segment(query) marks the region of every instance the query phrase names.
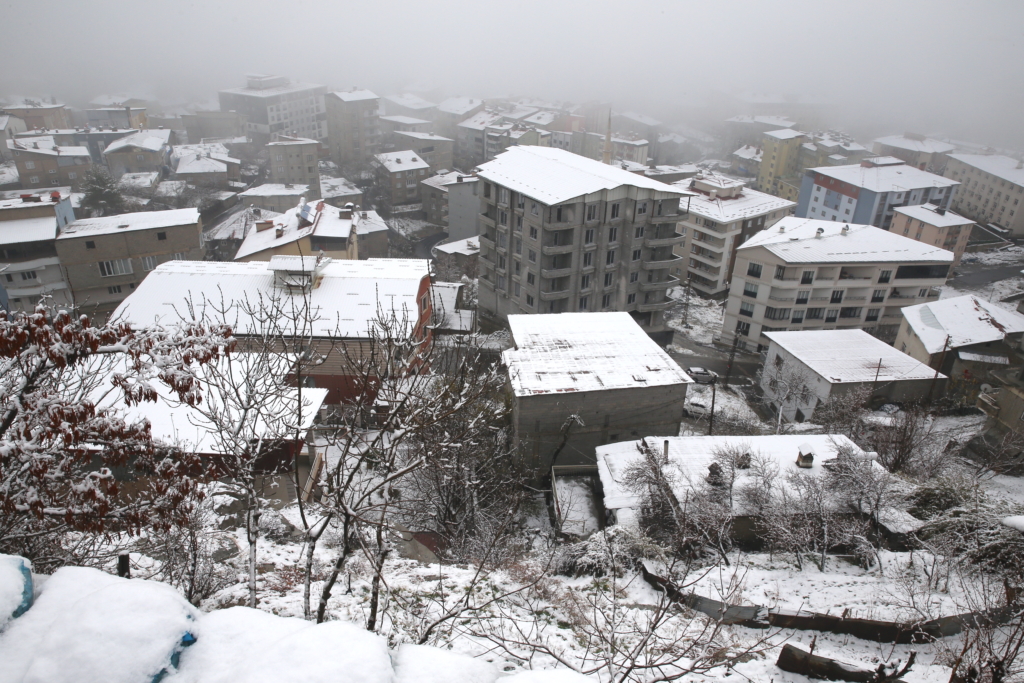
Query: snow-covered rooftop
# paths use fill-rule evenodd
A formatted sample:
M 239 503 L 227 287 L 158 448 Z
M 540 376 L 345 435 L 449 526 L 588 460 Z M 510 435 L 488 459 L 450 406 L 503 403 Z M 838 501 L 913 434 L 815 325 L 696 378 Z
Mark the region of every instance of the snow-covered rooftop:
M 365 89 L 355 89 L 348 91 L 336 91 L 331 94 L 346 102 L 361 101 L 365 100 L 378 99 L 378 96 L 374 93 Z
M 654 118 L 644 114 L 631 111 L 616 114 L 621 117 L 642 124 L 642 125 L 654 127 L 662 125 L 662 122 Z
M 548 205 L 552 205 L 581 196 L 626 186 L 653 191 L 667 197 L 682 196 L 686 193 L 676 187 L 557 148 L 529 146 L 516 146 L 510 148 L 492 160 L 479 167 L 477 175 Z
M 362 190 L 345 178 L 321 176 L 320 181 L 321 195 L 324 199 L 328 199 L 341 196 L 348 196 L 361 194 Z
M 379 120 L 405 125 L 422 125 L 429 124 L 430 121 L 404 115 L 390 115 L 386 116 L 381 116 Z
M 251 97 L 256 97 L 267 98 L 302 91 L 315 89 L 323 87 L 322 85 L 302 82 L 290 82 L 259 88 L 242 87 L 227 89 L 219 92 L 225 93 L 245 95 Z
M 431 133 L 411 131 L 396 131 L 395 134 L 399 136 L 404 136 L 425 141 L 438 141 L 453 142 L 452 139 Z
M 818 174 L 844 182 L 857 187 L 876 192 L 895 192 L 900 193 L 919 188 L 941 188 L 958 186 L 960 182 L 939 176 L 906 164 L 901 161 L 892 164 L 883 157 L 872 159 L 870 165 L 859 164 L 842 166 L 831 166 L 809 169 Z
M 16 96 L 0 102 L 0 108 L 19 109 L 56 109 L 65 107 L 65 103 L 55 102 L 46 102 L 43 98 Z
M 241 203 L 233 211 L 223 218 L 218 218 L 218 222 L 208 228 L 204 233 L 207 240 L 242 240 L 259 220 L 272 220 L 278 218 L 282 214 L 263 209 L 256 209 Z
M 402 151 L 400 152 L 393 152 L 383 153 L 375 155 L 376 162 L 390 172 L 424 169 L 429 168 L 428 164 L 411 151 Z
M 318 140 L 294 136 L 282 136 L 277 139 L 267 144 L 267 146 L 279 146 L 302 145 L 307 145 L 311 144 L 315 145 L 319 145 Z
M 775 479 L 779 485 L 790 488 L 789 473 L 815 477 L 823 476 L 826 471 L 823 463 L 836 457 L 841 449 L 861 457 L 869 457 L 844 435 L 795 435 L 650 437 L 645 440 L 618 442 L 596 447 L 597 467 L 604 493 L 604 507 L 609 510 L 637 508 L 642 500 L 640 494 L 630 489 L 625 483 L 626 474 L 631 465 L 643 460 L 642 444 L 646 443 L 660 457 L 664 454 L 664 442 L 668 442 L 668 462 L 665 467 L 673 492 L 680 501 L 684 501 L 690 488 L 702 485 L 709 473 L 708 467 L 715 461 L 716 451 L 727 449 L 742 449 L 753 457 L 762 457 L 777 464 L 779 476 Z M 734 490 L 741 490 L 752 478 L 751 469 L 737 469 Z M 813 452 L 814 458 L 809 469 L 796 466 L 798 452 Z M 741 496 L 734 496 L 732 509 L 736 515 L 745 511 Z
M 955 159 L 979 170 L 997 177 L 1018 186 L 1024 186 L 1024 168 L 1020 167 L 1019 161 L 1010 157 L 999 155 L 955 154 L 950 154 L 949 158 Z
M 160 172 L 152 172 L 125 173 L 118 179 L 118 183 L 122 188 L 129 189 L 152 188 L 159 182 L 160 176 Z
M 159 151 L 169 144 L 172 131 L 169 129 L 154 129 L 152 130 L 144 130 L 134 134 L 121 138 L 110 143 L 103 152 L 106 153 L 116 152 L 122 150 L 133 147 L 149 151 Z
M 941 353 L 949 338 L 949 348 L 956 348 L 968 345 L 1003 340 L 1006 335 L 1024 332 L 1024 315 L 1008 310 L 972 295 L 967 295 L 906 307 L 901 310 L 908 324 L 921 341 L 929 354 Z
M 51 241 L 57 237 L 58 223 L 55 215 L 49 215 L 0 221 L 0 245 L 4 246 L 21 243 Z
M 939 227 L 945 227 L 967 225 L 973 224 L 973 221 L 947 209 L 940 213 L 937 205 L 929 204 L 894 207 L 895 212 L 924 222 Z
M 470 182 L 475 182 L 479 179 L 475 176 L 467 175 L 457 171 L 453 171 L 445 173 L 440 173 L 425 179 L 420 182 L 447 192 L 447 186 L 456 183 L 461 182 L 465 183 Z
M 862 330 L 827 330 L 770 332 L 764 333 L 770 340 L 794 356 L 811 370 L 831 384 L 881 382 L 930 379 L 936 375 L 933 369 Z
M 684 190 L 693 195 L 680 200 L 680 209 L 689 209 L 690 213 L 722 223 L 726 223 L 761 216 L 780 210 L 787 210 L 797 206 L 794 202 L 744 187 L 735 196 L 725 197 L 717 196 L 713 199 L 707 194 L 695 189 L 693 177 L 676 182 L 673 186 Z M 701 181 L 710 183 L 720 179 L 722 188 L 727 188 L 744 183 L 721 176 L 705 174 Z
M 300 204 L 271 219 L 261 217 L 260 221 L 269 220 L 271 225 L 261 230 L 253 229 L 249 231 L 234 258 L 239 260 L 298 241 L 303 238 L 314 235 L 324 237 L 346 239 L 350 237 L 353 225 L 361 220 L 359 212 L 352 212 L 350 217 L 342 217 L 344 210 L 328 205 L 323 200 L 314 200 L 313 202 Z M 281 228 L 281 235 L 277 234 L 277 228 Z
M 483 110 L 458 124 L 459 127 L 475 130 L 483 130 L 489 126 L 500 122 L 503 118 L 499 113 L 487 110 Z
M 457 307 L 458 296 L 463 284 L 451 282 L 434 282 L 431 286 L 432 310 L 431 327 L 440 330 L 460 332 L 472 332 L 475 321 L 475 311 L 471 309 L 461 309 Z
M 64 157 L 89 157 L 90 153 L 88 147 L 78 146 L 58 146 L 52 136 L 36 136 L 34 137 L 22 137 L 6 141 L 8 149 L 15 151 L 25 151 L 30 153 Z
M 877 138 L 874 142 L 887 146 L 893 147 L 910 151 L 928 153 L 947 153 L 952 151 L 956 148 L 955 145 L 929 138 L 908 137 L 903 135 L 894 135 Z
M 106 217 L 78 219 L 66 226 L 58 239 L 66 239 L 123 232 L 197 224 L 200 219 L 198 208 L 174 209 L 173 210 L 130 213 Z
M 238 161 L 229 157 L 215 157 L 198 154 L 187 154 L 178 158 L 176 173 L 181 174 L 210 173 L 227 173 L 228 169 L 228 163 Z
M 179 320 L 179 314 L 189 297 L 198 305 L 206 301 L 220 306 L 221 300 L 228 305 L 230 319 L 237 334 L 250 334 L 260 329 L 260 321 L 246 314 L 244 303 L 262 295 L 280 297 L 286 307 L 289 301 L 307 297 L 314 318 L 311 331 L 314 336 L 332 336 L 337 328 L 342 337 L 367 338 L 373 321 L 378 318 L 378 305 L 389 313 L 393 310 L 400 320 L 407 319 L 409 333 L 417 322 L 419 308 L 416 297 L 422 280 L 429 275 L 429 261 L 416 259 L 370 259 L 366 260 L 333 260 L 321 269 L 319 283 L 307 292 L 295 292 L 277 287 L 273 271 L 269 270 L 267 261 L 240 262 L 172 261 L 162 264 L 150 273 L 118 308 L 114 316 L 138 327 L 156 322 L 169 323 Z M 280 322 L 287 327 L 287 319 Z
M 952 252 L 905 237 L 873 226 L 794 217 L 790 216 L 782 219 L 770 228 L 760 231 L 739 247 L 740 250 L 764 247 L 789 263 L 902 262 L 920 261 L 942 263 L 952 263 L 954 256 Z M 817 235 L 819 228 L 823 233 Z
M 451 97 L 441 102 L 437 107 L 439 111 L 456 115 L 464 115 L 483 104 L 482 100 L 470 97 Z
M 749 123 L 756 123 L 771 126 L 777 126 L 780 128 L 790 128 L 796 125 L 796 122 L 791 120 L 784 116 L 760 116 L 740 115 L 727 119 L 727 122 L 748 124 Z
M 457 254 L 470 256 L 479 254 L 480 248 L 480 239 L 478 235 L 460 240 L 438 244 L 432 250 L 451 255 Z
M 421 110 L 429 109 L 437 106 L 436 104 L 428 101 L 416 95 L 407 93 L 396 95 L 390 95 L 383 98 L 388 102 L 408 109 Z
M 294 184 L 281 184 L 267 183 L 250 188 L 239 195 L 241 197 L 259 197 L 282 196 L 302 197 L 307 195 L 309 190 L 308 185 Z
M 557 113 L 549 111 L 539 111 L 523 119 L 524 123 L 540 126 L 547 126 L 554 122 L 557 117 Z
M 514 393 L 518 396 L 553 393 L 568 393 L 670 385 L 684 385 L 693 381 L 673 359 L 644 332 L 627 312 L 594 312 L 553 314 L 511 315 L 508 319 L 515 346 L 503 353 Z
M 769 131 L 763 133 L 767 136 L 782 140 L 787 140 L 804 136 L 807 134 L 797 130 L 786 128 Z
M 760 147 L 751 145 L 746 145 L 733 152 L 733 156 L 748 160 L 760 162 L 762 158 L 763 151 Z

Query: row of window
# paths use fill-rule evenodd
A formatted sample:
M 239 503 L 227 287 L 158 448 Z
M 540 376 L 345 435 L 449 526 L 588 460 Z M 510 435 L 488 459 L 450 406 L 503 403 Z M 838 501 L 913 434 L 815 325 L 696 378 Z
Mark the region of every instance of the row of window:
M 110 277 L 130 274 L 134 273 L 131 259 L 113 259 L 115 260 L 101 261 L 97 263 L 101 277 Z M 152 271 L 158 264 L 155 256 L 145 256 L 141 258 L 142 265 L 145 272 Z M 179 252 L 173 254 L 170 260 L 187 260 L 187 254 L 183 252 Z

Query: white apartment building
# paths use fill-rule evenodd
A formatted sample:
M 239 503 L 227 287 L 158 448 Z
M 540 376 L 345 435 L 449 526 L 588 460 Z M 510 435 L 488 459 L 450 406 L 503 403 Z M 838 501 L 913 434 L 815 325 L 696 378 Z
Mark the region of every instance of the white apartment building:
M 482 185 L 479 222 L 481 228 L 479 311 L 501 319 L 520 313 L 558 313 L 574 311 L 627 311 L 649 332 L 663 329 L 663 312 L 670 304 L 665 291 L 681 282 L 670 273 L 683 262 L 671 249 L 685 238 L 677 229 L 680 197 L 687 193 L 681 189 L 556 148 L 528 146 L 512 147 L 477 170 Z
M 759 352 L 768 346 L 767 331 L 863 329 L 891 344 L 900 326 L 902 307 L 938 300 L 938 287 L 946 281 L 955 256 L 952 252 L 868 225 L 788 217 L 739 246 L 723 324 L 722 341 L 730 344 L 738 337 L 741 348 Z
M 963 184 L 951 207 L 957 212 L 982 224 L 993 223 L 1010 231 L 1014 237 L 1024 236 L 1024 171 L 1024 162 L 1000 155 L 950 154 L 945 171 L 945 176 Z
M 792 213 L 796 203 L 747 188 L 744 182 L 709 172 L 700 172 L 695 177 L 677 182 L 673 185 L 693 195 L 682 198 L 679 211 L 683 218 L 682 231 L 687 240 L 674 248 L 675 253 L 686 260 L 675 275 L 690 279 L 691 285 L 701 293 L 712 296 L 727 293 L 731 279 L 737 248 L 754 235 Z

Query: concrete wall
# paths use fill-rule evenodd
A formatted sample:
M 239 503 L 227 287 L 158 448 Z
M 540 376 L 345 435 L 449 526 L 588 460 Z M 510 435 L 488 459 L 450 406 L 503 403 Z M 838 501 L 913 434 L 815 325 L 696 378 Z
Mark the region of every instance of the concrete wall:
M 453 241 L 475 236 L 479 234 L 479 226 L 477 217 L 480 212 L 479 181 L 455 183 L 448 186 L 448 228 L 449 238 Z

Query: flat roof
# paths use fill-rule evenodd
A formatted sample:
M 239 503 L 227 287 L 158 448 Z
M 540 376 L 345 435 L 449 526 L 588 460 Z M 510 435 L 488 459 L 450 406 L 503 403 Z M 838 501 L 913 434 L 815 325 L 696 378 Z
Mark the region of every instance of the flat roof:
M 895 212 L 924 222 L 939 227 L 946 227 L 972 224 L 976 221 L 964 217 L 948 209 L 939 214 L 940 207 L 929 203 L 922 205 L 903 206 L 894 208 Z
M 395 135 L 404 136 L 420 140 L 455 142 L 450 138 L 431 133 L 411 131 L 395 131 Z
M 457 171 L 452 171 L 445 173 L 440 173 L 422 180 L 421 183 L 431 186 L 446 192 L 448 186 L 460 182 L 465 183 L 478 181 L 478 177 L 472 175 L 468 175 Z
M 447 254 L 457 254 L 469 256 L 478 254 L 480 250 L 480 239 L 478 235 L 464 239 L 438 244 L 434 247 L 435 251 Z
M 308 195 L 309 189 L 309 185 L 267 183 L 250 188 L 239 195 L 241 197 L 259 197 L 282 196 L 288 196 L 297 198 Z
M 911 151 L 927 153 L 947 153 L 956 149 L 955 145 L 929 138 L 918 139 L 904 136 L 905 135 L 894 135 L 877 138 L 873 141 L 883 145 Z
M 335 91 L 331 93 L 343 101 L 349 102 L 356 101 L 362 101 L 366 100 L 379 99 L 377 95 L 371 91 L 364 89 L 355 89 L 347 91 Z
M 57 220 L 55 215 L 43 216 L 0 221 L 0 245 L 9 245 L 21 243 L 51 241 L 57 237 Z
M 416 95 L 408 93 L 401 93 L 403 94 L 385 96 L 384 99 L 397 105 L 407 108 L 420 110 L 432 108 L 437 106 L 436 104 L 428 101 Z
M 289 82 L 288 84 L 261 88 L 238 87 L 219 91 L 221 93 L 241 95 L 263 98 L 326 87 L 318 84 L 298 82 Z
M 157 129 L 155 130 L 144 130 L 134 134 L 121 138 L 110 143 L 103 152 L 106 153 L 114 152 L 129 147 L 136 147 L 152 151 L 159 151 L 165 146 L 169 145 L 170 138 L 172 131 L 169 129 Z
M 24 151 L 29 153 L 65 157 L 90 157 L 89 148 L 82 146 L 60 146 L 56 144 L 52 136 L 37 136 L 33 137 L 21 137 L 5 141 L 9 150 Z
M 880 165 L 865 166 L 861 164 L 812 168 L 808 171 L 850 184 L 857 187 L 876 192 L 905 192 L 913 189 L 933 187 L 937 188 L 954 187 L 961 183 L 917 168 L 901 162 L 899 163 L 884 163 Z M 875 160 L 876 165 L 880 162 Z
M 765 132 L 764 135 L 773 137 L 782 140 L 786 140 L 806 136 L 806 134 L 800 131 L 787 128 L 775 130 Z
M 662 122 L 654 118 L 647 115 L 631 111 L 627 111 L 616 114 L 616 115 L 644 125 L 654 127 L 662 125 Z
M 118 306 L 113 316 L 135 326 L 177 322 L 189 298 L 201 312 L 204 302 L 220 307 L 222 300 L 227 306 L 227 316 L 237 334 L 259 333 L 262 322 L 246 313 L 246 304 L 259 295 L 280 297 L 283 306 L 303 305 L 307 299 L 314 318 L 310 332 L 314 336 L 333 336 L 336 328 L 341 337 L 368 338 L 380 307 L 389 312 L 394 311 L 399 320 L 406 321 L 408 334 L 413 330 L 419 315 L 417 296 L 422 280 L 429 275 L 429 261 L 418 259 L 371 259 L 367 260 L 333 260 L 322 268 L 320 283 L 308 292 L 295 292 L 277 287 L 274 272 L 268 269 L 268 261 L 243 262 L 169 261 L 152 270 L 130 296 Z M 290 332 L 288 319 L 281 319 L 285 334 Z
M 737 249 L 741 250 L 764 247 L 788 263 L 900 262 L 919 261 L 945 263 L 953 263 L 954 253 L 874 226 L 788 216 L 782 219 L 771 227 L 756 234 Z M 822 230 L 821 237 L 816 236 L 818 229 Z M 844 235 L 843 228 L 849 228 Z
M 317 145 L 321 144 L 317 140 L 293 136 L 283 136 L 267 144 L 267 146 L 277 146 L 300 145 L 307 145 L 312 144 Z
M 524 396 L 555 393 L 559 394 L 671 385 L 685 385 L 693 381 L 666 352 L 654 342 L 626 312 L 596 312 L 522 315 L 509 315 L 508 320 L 515 346 L 503 353 L 515 396 Z
M 459 115 L 464 115 L 483 104 L 482 100 L 470 97 L 451 97 L 441 102 L 437 107 L 439 111 Z
M 935 375 L 935 370 L 860 329 L 850 330 L 833 330 L 766 332 L 766 336 L 804 364 L 813 372 L 832 384 L 852 383 L 885 382 L 932 379 Z
M 68 239 L 105 234 L 197 224 L 201 218 L 197 208 L 186 208 L 173 210 L 131 213 L 105 217 L 78 219 L 66 226 L 58 239 Z
M 416 170 L 430 168 L 428 164 L 411 151 L 404 151 L 400 152 L 391 152 L 378 154 L 374 157 L 378 163 L 390 172 L 395 172 L 407 170 Z
M 901 311 L 908 324 L 921 341 L 929 354 L 941 353 L 949 338 L 948 348 L 957 348 L 973 344 L 1003 340 L 1006 335 L 1024 332 L 1024 315 L 1001 307 L 972 295 L 966 295 L 905 307 Z
M 413 117 L 402 115 L 389 115 L 387 116 L 380 116 L 379 120 L 408 125 L 418 125 L 429 124 L 430 121 Z
M 347 179 L 339 177 L 331 177 L 321 176 L 320 181 L 321 196 L 326 199 L 342 196 L 346 196 L 362 194 L 362 190 Z
M 1020 162 L 1010 157 L 999 155 L 950 154 L 949 158 L 958 160 L 972 167 L 1018 186 L 1024 186 L 1024 168 L 1018 167 Z
M 783 116 L 761 116 L 739 115 L 726 120 L 727 122 L 736 123 L 756 123 L 773 126 L 777 126 L 780 128 L 789 128 L 796 125 L 796 122 L 791 120 L 787 117 Z
M 529 146 L 516 146 L 508 149 L 492 160 L 480 166 L 477 175 L 548 205 L 552 205 L 578 197 L 623 186 L 635 187 L 661 193 L 667 196 L 683 196 L 685 192 L 674 186 L 557 148 Z
M 737 196 L 725 198 L 719 197 L 711 199 L 709 195 L 697 192 L 691 188 L 693 177 L 673 184 L 677 187 L 684 188 L 694 196 L 680 199 L 680 209 L 688 208 L 691 213 L 723 223 L 760 216 L 780 210 L 787 210 L 796 206 L 796 203 L 776 196 L 743 187 Z M 705 176 L 704 181 L 709 180 Z

